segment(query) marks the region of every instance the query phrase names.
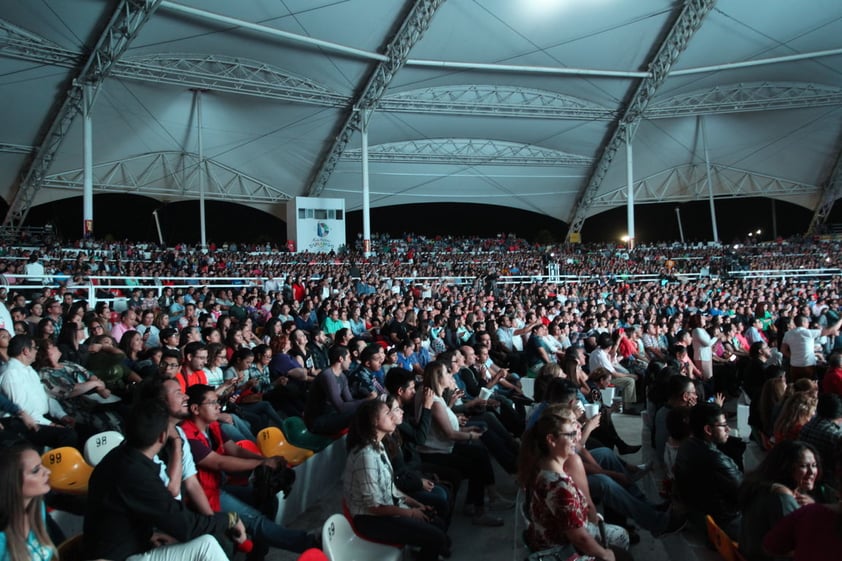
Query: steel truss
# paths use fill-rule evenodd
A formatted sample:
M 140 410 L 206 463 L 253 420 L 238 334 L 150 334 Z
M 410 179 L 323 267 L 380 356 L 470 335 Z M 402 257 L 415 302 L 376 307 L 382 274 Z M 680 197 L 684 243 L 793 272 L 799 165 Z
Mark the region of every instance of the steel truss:
M 641 81 L 607 143 L 601 153 L 588 182 L 577 198 L 569 220 L 568 241 L 572 234 L 580 233 L 589 209 L 620 147 L 632 138 L 638 124 L 651 100 L 668 75 L 670 69 L 701 25 L 705 17 L 712 9 L 716 0 L 687 0 L 675 22 L 649 65 L 650 76 Z
M 228 166 L 207 158 L 200 162 L 198 154 L 177 152 L 156 152 L 94 166 L 93 189 L 98 192 L 145 195 L 163 199 L 191 197 L 199 197 L 199 175 L 204 173 L 207 180 L 205 195 L 206 199 L 243 203 L 275 203 L 290 200 L 290 195 Z M 50 175 L 44 179 L 44 187 L 82 191 L 83 169 L 76 169 Z
M 385 47 L 384 52 L 390 60 L 378 63 L 355 96 L 356 103 L 348 109 L 342 125 L 334 137 L 334 141 L 317 167 L 307 190 L 307 196 L 317 196 L 322 192 L 355 130 L 359 129 L 362 122 L 363 114 L 366 110 L 375 109 L 395 74 L 405 63 L 412 48 L 422 37 L 438 8 L 443 4 L 444 0 L 416 0 L 401 23 L 398 31 Z
M 98 88 L 148 19 L 162 0 L 122 0 L 97 40 L 95 47 L 85 59 L 84 64 L 76 76 L 66 96 L 56 112 L 51 112 L 52 119 L 44 139 L 40 142 L 34 157 L 22 173 L 22 178 L 3 223 L 5 229 L 15 232 L 21 227 L 41 186 L 56 153 L 81 107 L 84 87 L 89 87 L 93 98 Z
M 714 198 L 770 197 L 815 196 L 821 191 L 818 186 L 801 183 L 728 166 L 711 164 L 711 180 L 717 186 Z M 709 197 L 705 164 L 689 164 L 657 173 L 634 183 L 634 204 L 670 203 L 703 200 Z M 625 205 L 629 196 L 625 186 L 595 196 L 590 206 L 592 215 L 600 211 Z
M 816 234 L 820 227 L 824 225 L 836 201 L 842 194 L 842 151 L 841 149 L 836 158 L 835 163 L 827 182 L 822 190 L 819 202 L 814 210 L 813 216 L 807 231 L 808 234 Z
M 584 120 L 611 120 L 617 118 L 617 111 L 603 107 L 585 100 L 550 91 L 500 85 L 459 85 L 428 88 L 401 92 L 383 97 L 378 105 L 378 111 L 393 112 L 430 113 L 456 115 L 469 115 L 532 118 Z
M 8 143 L 0 143 L 0 152 L 6 153 L 27 154 L 31 154 L 35 149 L 34 147 L 30 146 L 21 145 Z
M 270 65 L 246 59 L 240 59 L 218 55 L 160 54 L 149 56 L 128 58 L 119 62 L 112 74 L 124 79 L 197 88 L 212 91 L 247 95 L 267 99 L 311 104 L 332 107 L 346 107 L 347 97 L 331 91 L 311 80 L 288 74 Z
M 675 117 L 774 110 L 835 106 L 842 104 L 842 89 L 810 83 L 766 82 L 742 83 L 715 87 L 672 97 L 652 104 L 645 111 L 645 118 L 650 119 L 675 118 Z
M 459 139 L 441 138 L 389 143 L 369 147 L 369 160 L 386 163 L 426 163 L 464 165 L 550 166 L 574 167 L 591 165 L 594 161 L 588 157 L 531 145 L 497 140 L 475 139 Z M 342 160 L 361 161 L 361 149 L 345 150 Z

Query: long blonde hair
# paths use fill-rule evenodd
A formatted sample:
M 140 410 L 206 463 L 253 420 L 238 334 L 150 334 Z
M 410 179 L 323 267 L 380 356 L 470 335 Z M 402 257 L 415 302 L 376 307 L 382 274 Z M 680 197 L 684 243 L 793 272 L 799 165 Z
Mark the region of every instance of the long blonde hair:
M 43 497 L 33 498 L 25 508 L 22 492 L 23 478 L 22 456 L 24 452 L 35 449 L 26 442 L 13 445 L 0 454 L 0 503 L 0 528 L 5 534 L 11 561 L 29 561 L 31 557 L 27 544 L 27 525 L 34 534 L 38 542 L 43 546 L 49 547 L 53 552 L 53 558 L 57 560 L 57 551 L 47 532 L 43 515 Z

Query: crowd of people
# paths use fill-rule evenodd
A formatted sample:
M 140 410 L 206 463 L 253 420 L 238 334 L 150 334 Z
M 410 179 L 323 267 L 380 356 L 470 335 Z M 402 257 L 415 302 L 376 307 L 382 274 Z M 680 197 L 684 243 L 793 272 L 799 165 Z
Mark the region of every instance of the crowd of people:
M 374 256 L 282 254 L 267 246 L 197 248 L 84 243 L 70 251 L 52 247 L 6 250 L 0 261 L 7 282 L 3 295 L 13 323 L 0 331 L 0 440 L 19 443 L 2 463 L 9 500 L 0 523 L 11 559 L 50 558 L 61 536 L 43 509 L 45 466 L 33 460 L 44 447 L 82 446 L 86 439 L 107 429 L 124 433 L 127 442 L 95 468 L 85 504 L 85 549 L 89 556 L 115 559 L 218 558 L 250 536 L 255 542 L 248 559 L 262 559 L 271 546 L 299 552 L 318 544 L 317 534 L 283 528 L 239 473 L 284 468 L 281 457 L 265 457 L 236 442 L 253 441 L 261 430 L 298 417 L 313 434 L 336 438 L 347 430 L 348 462 L 342 479 L 345 506 L 358 532 L 373 539 L 417 546 L 422 561 L 450 555 L 448 530 L 461 484 L 467 484 L 461 512 L 480 528 L 503 525 L 495 512 L 515 507 L 499 489 L 494 471 L 510 474 L 526 492 L 527 544 L 536 552 L 553 550 L 586 559 L 628 559 L 639 528 L 666 537 L 710 514 L 752 561 L 814 550 L 842 541 L 839 530 L 827 531 L 817 543 L 804 544 L 805 524 L 826 526 L 839 518 L 837 481 L 842 424 L 842 350 L 839 276 L 818 274 L 748 278 L 728 274 L 718 263 L 741 263 L 745 269 L 835 270 L 837 243 L 796 240 L 738 248 L 659 246 L 629 250 L 608 246 L 536 247 L 509 235 L 492 239 L 408 238 L 380 242 L 384 250 Z M 752 436 L 770 452 L 763 464 L 743 477 L 743 440 L 730 436 L 724 403 L 736 399 L 750 403 Z M 636 465 L 623 458 L 641 449 L 618 436 L 613 418 L 643 413 L 650 429 L 656 464 Z M 119 304 L 104 282 L 94 304 L 87 301 L 89 276 L 127 276 Z M 664 502 L 654 503 L 636 484 L 642 476 L 664 469 Z M 580 282 L 560 283 L 545 274 L 549 257 L 566 273 L 589 276 Z M 243 277 L 241 284 L 214 287 L 213 277 Z M 523 377 L 535 377 L 535 396 L 524 395 Z M 657 281 L 632 282 L 626 275 L 659 274 Z M 681 281 L 678 276 L 705 270 L 709 275 Z M 178 284 L 173 278 L 205 278 Z

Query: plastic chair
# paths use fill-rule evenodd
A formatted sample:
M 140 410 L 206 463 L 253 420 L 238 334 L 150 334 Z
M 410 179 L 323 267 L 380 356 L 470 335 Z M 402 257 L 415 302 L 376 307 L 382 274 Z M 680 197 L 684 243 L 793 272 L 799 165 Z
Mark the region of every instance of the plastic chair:
M 372 560 L 385 561 L 399 561 L 402 557 L 402 549 L 367 541 L 361 538 L 354 533 L 348 521 L 343 514 L 332 514 L 322 528 L 323 549 L 330 561 L 368 561 Z
M 533 378 L 525 377 L 520 379 L 521 385 L 521 389 L 524 396 L 533 399 L 534 395 L 534 391 L 535 379 Z
M 84 446 L 83 451 L 84 458 L 89 465 L 95 466 L 112 450 L 121 444 L 124 440 L 124 436 L 120 433 L 116 431 L 105 431 L 94 435 L 87 439 Z
M 258 440 L 258 445 L 262 454 L 267 457 L 280 456 L 284 458 L 290 466 L 297 466 L 314 455 L 314 451 L 307 449 L 298 447 L 293 445 L 288 442 L 283 432 L 278 427 L 269 427 L 260 431 L 257 436 Z
M 51 470 L 49 481 L 51 488 L 57 491 L 69 494 L 86 494 L 88 490 L 88 484 L 93 468 L 84 459 L 78 450 L 72 447 L 61 447 L 44 453 L 41 458 L 42 464 Z
M 287 417 L 283 423 L 283 431 L 287 436 L 290 443 L 296 446 L 318 452 L 330 445 L 334 441 L 331 438 L 317 435 L 309 431 L 304 421 L 301 417 Z
M 742 557 L 738 551 L 738 544 L 731 539 L 716 523 L 710 515 L 706 515 L 705 519 L 707 532 L 708 537 L 721 557 L 726 561 L 737 561 Z
M 361 536 L 356 528 L 349 508 L 346 501 L 343 496 L 341 503 L 343 514 L 351 527 L 352 531 L 356 534 L 358 538 L 374 543 L 402 549 L 405 545 L 391 542 L 384 542 Z

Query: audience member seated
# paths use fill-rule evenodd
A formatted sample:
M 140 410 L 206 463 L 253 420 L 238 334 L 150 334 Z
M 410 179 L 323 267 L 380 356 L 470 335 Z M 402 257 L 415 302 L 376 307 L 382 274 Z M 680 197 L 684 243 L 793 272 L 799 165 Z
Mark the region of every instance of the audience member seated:
M 50 397 L 32 365 L 35 361 L 37 352 L 34 340 L 28 335 L 17 335 L 10 340 L 8 350 L 10 360 L 0 375 L 0 389 L 20 410 L 25 411 L 34 424 L 27 423 L 28 418 L 14 417 L 4 418 L 5 427 L 22 435 L 38 447 L 48 446 L 54 448 L 65 446 L 77 446 L 78 436 L 74 429 L 75 419 L 66 413 L 56 400 Z
M 304 415 L 304 419 L 309 429 L 314 433 L 328 435 L 335 435 L 348 427 L 356 409 L 365 401 L 374 398 L 370 396 L 363 399 L 353 399 L 348 386 L 348 382 L 345 372 L 350 367 L 350 353 L 346 347 L 333 347 L 329 354 L 331 365 L 318 375 L 309 389 Z
M 56 556 L 56 549 L 47 530 L 47 515 L 43 497 L 50 492 L 49 476 L 50 470 L 42 465 L 40 455 L 29 443 L 19 442 L 4 449 L 0 458 L 0 478 L 5 505 L 3 514 L 0 518 L 0 558 L 14 560 L 38 559 L 42 561 L 48 561 Z
M 836 461 L 836 451 L 842 443 L 842 397 L 835 394 L 821 394 L 818 399 L 816 414 L 801 430 L 799 440 L 812 446 L 817 450 L 822 463 L 822 474 L 828 478 L 828 482 L 832 481 L 837 469 Z
M 744 476 L 734 460 L 717 448 L 727 442 L 730 429 L 720 406 L 714 403 L 698 403 L 690 412 L 690 426 L 692 434 L 679 448 L 674 467 L 676 494 L 698 524 L 703 524 L 702 520 L 705 515 L 711 515 L 719 526 L 736 541 L 739 537 L 741 515 L 737 501 L 738 490 Z
M 343 477 L 343 497 L 353 518 L 354 525 L 362 536 L 379 541 L 412 545 L 420 548 L 417 558 L 421 561 L 437 561 L 440 555 L 449 556 L 450 540 L 445 532 L 446 524 L 433 508 L 397 491 L 392 466 L 382 442 L 385 437 L 395 431 L 398 421 L 388 406 L 379 399 L 362 404 L 356 411 L 351 423 L 347 442 L 349 453 Z
M 768 555 L 763 549 L 762 540 L 769 530 L 783 517 L 804 505 L 816 502 L 828 502 L 827 494 L 823 492 L 819 480 L 820 471 L 818 452 L 808 444 L 797 441 L 784 441 L 776 445 L 753 472 L 747 473 L 739 491 L 739 502 L 742 514 L 739 548 L 749 561 L 772 561 L 773 557 Z
M 571 457 L 576 455 L 576 448 L 580 434 L 578 424 L 548 409 L 524 435 L 519 462 L 518 481 L 526 492 L 525 509 L 528 513 L 529 524 L 525 535 L 528 546 L 533 551 L 541 551 L 560 546 L 572 546 L 561 558 L 570 559 L 586 559 L 595 558 L 611 561 L 630 558 L 626 552 L 629 546 L 629 536 L 623 528 L 611 525 L 605 525 L 605 536 L 606 547 L 600 546 L 600 532 L 594 510 L 589 510 L 586 497 L 565 469 L 565 465 Z
M 426 462 L 457 468 L 468 482 L 465 511 L 472 519 L 472 524 L 484 526 L 502 526 L 503 520 L 489 515 L 485 512 L 485 494 L 489 492 L 491 509 L 500 508 L 511 508 L 513 503 L 502 498 L 494 488 L 494 472 L 487 449 L 478 441 L 483 430 L 479 427 L 462 425 L 456 415 L 442 396 L 449 383 L 450 375 L 445 365 L 438 361 L 433 361 L 425 367 L 424 380 L 424 388 L 432 391 L 433 397 L 431 409 L 431 428 L 424 443 L 419 445 L 422 459 Z M 416 399 L 416 419 L 420 418 L 421 401 Z
M 241 517 L 247 531 L 254 537 L 256 550 L 265 554 L 268 547 L 276 547 L 299 553 L 315 545 L 315 538 L 304 531 L 286 529 L 276 524 L 253 506 L 254 492 L 251 486 L 225 485 L 226 475 L 242 472 L 249 472 L 259 466 L 267 466 L 275 471 L 286 464 L 282 457 L 267 458 L 239 446 L 233 441 L 224 437 L 218 421 L 219 403 L 214 389 L 207 385 L 195 384 L 187 390 L 190 417 L 181 424 L 191 446 L 191 451 L 199 472 L 199 481 L 214 512 L 233 511 Z
M 111 392 L 106 388 L 106 384 L 80 365 L 67 361 L 60 361 L 62 354 L 56 344 L 49 340 L 41 340 L 38 345 L 35 364 L 42 382 L 51 397 L 58 401 L 67 414 L 73 417 L 77 431 L 85 438 L 95 433 L 112 430 L 122 432 L 122 420 L 115 406 L 99 402 L 111 398 Z
M 90 480 L 86 514 L 84 520 L 84 542 L 85 558 L 121 561 L 165 561 L 169 559 L 182 559 L 190 561 L 224 561 L 228 558 L 218 541 L 227 531 L 239 544 L 247 539 L 245 528 L 234 511 L 207 515 L 194 513 L 181 501 L 175 499 L 160 478 L 160 467 L 153 459 L 168 441 L 169 418 L 166 408 L 159 400 L 143 400 L 136 405 L 127 419 L 125 442 L 109 454 L 96 466 Z

